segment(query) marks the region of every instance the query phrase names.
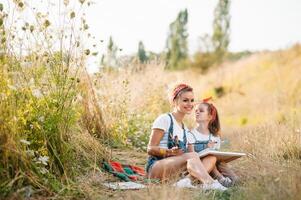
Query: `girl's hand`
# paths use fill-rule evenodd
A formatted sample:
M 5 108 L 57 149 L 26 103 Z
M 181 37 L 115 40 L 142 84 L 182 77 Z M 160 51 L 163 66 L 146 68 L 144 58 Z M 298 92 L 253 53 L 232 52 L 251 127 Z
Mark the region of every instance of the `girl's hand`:
M 217 142 L 215 141 L 209 141 L 208 146 L 207 144 L 208 148 L 214 148 L 214 147 Z

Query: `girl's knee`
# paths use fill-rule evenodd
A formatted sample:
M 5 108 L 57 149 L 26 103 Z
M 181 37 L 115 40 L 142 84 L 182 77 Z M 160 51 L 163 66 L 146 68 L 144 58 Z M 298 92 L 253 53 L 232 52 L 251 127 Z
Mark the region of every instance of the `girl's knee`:
M 188 152 L 190 153 L 186 153 L 184 154 L 187 160 L 190 159 L 194 159 L 198 158 L 199 159 L 198 153 L 194 152 Z
M 216 162 L 217 160 L 218 159 L 214 156 L 207 156 L 203 159 L 206 160 L 213 162 Z

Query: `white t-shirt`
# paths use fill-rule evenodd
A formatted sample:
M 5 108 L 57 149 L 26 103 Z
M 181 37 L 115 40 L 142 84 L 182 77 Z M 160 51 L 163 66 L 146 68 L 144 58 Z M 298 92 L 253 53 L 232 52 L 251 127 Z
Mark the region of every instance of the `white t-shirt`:
M 187 133 L 187 143 L 193 144 L 194 143 L 197 141 L 205 141 L 209 140 L 209 135 L 200 133 L 200 132 L 195 129 L 193 129 Z M 220 150 L 218 149 L 220 149 L 221 141 L 220 137 L 218 135 L 217 137 L 212 135 L 211 133 L 211 141 L 216 142 L 217 142 L 212 149 Z
M 168 147 L 167 142 L 168 144 L 168 132 L 171 122 L 170 117 L 167 115 L 169 114 L 162 114 L 155 120 L 152 126 L 152 129 L 159 129 L 164 130 L 164 136 L 161 138 L 160 142 L 159 147 L 167 149 Z M 179 140 L 183 142 L 184 138 L 184 132 L 182 126 L 178 124 L 178 123 L 172 114 L 171 114 L 173 121 L 173 137 L 177 136 Z M 185 131 L 187 136 L 188 131 L 187 127 L 184 125 Z

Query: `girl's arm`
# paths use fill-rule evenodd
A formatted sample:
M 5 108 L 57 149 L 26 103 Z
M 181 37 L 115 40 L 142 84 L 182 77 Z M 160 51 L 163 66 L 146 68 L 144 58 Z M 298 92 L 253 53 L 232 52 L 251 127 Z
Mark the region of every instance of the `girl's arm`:
M 160 129 L 153 129 L 151 133 L 151 134 L 147 150 L 147 152 L 149 155 L 161 157 L 166 157 L 179 155 L 183 153 L 181 149 L 176 148 L 168 149 L 160 148 L 159 145 L 160 141 L 164 135 L 164 131 Z

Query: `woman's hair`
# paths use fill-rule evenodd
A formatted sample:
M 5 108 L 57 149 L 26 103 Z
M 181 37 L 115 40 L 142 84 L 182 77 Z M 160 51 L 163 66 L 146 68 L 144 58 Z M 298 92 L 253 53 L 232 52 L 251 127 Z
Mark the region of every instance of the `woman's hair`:
M 182 83 L 177 85 L 176 86 L 173 90 L 171 97 L 171 102 L 172 102 L 179 97 L 182 93 L 187 92 L 193 92 L 193 88 L 186 84 Z
M 212 117 L 213 118 L 209 121 L 208 128 L 210 132 L 211 133 L 215 136 L 220 136 L 220 123 L 218 113 L 216 107 L 212 104 L 207 102 L 203 102 L 200 104 L 203 104 L 207 106 L 208 112 Z

